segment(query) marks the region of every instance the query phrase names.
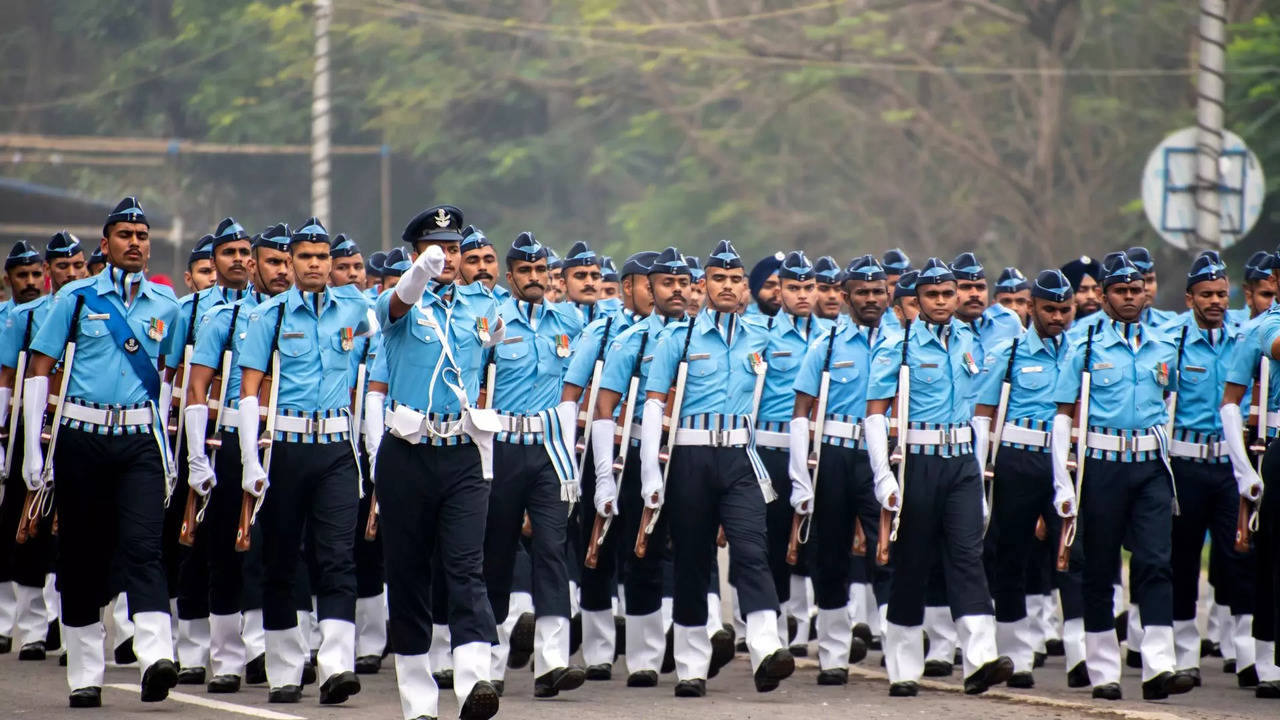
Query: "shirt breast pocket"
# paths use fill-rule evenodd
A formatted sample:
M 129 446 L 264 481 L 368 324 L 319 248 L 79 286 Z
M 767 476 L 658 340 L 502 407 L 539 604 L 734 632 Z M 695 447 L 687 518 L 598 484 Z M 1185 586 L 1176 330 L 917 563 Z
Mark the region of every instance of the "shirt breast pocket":
M 802 359 L 789 352 L 782 353 L 770 353 L 768 357 L 768 364 L 770 369 L 784 373 L 789 373 L 797 368 Z
M 522 362 L 529 356 L 531 348 L 529 343 L 523 339 L 516 342 L 504 343 L 498 346 L 496 350 L 497 357 L 502 361 L 513 362 Z
M 920 383 L 931 386 L 939 383 L 943 375 L 943 369 L 939 366 L 934 364 L 911 367 L 911 379 L 913 383 Z
M 830 372 L 830 378 L 832 383 L 844 385 L 858 381 L 861 377 L 861 373 L 857 367 L 851 366 L 852 367 L 833 368 Z
M 437 339 L 433 328 L 415 320 L 410 327 L 410 334 L 415 340 L 425 343 L 436 343 Z
M 1194 386 L 1198 386 L 1209 378 L 1209 374 L 1206 369 L 1200 368 L 1184 367 L 1181 373 L 1180 378 L 1181 382 Z
M 108 336 L 109 332 L 104 321 L 93 319 L 82 319 L 79 326 L 79 334 L 85 337 L 97 339 Z
M 1047 389 L 1052 383 L 1052 379 L 1050 373 L 1044 372 L 1017 372 L 1016 369 L 1013 378 L 1013 383 L 1017 388 L 1029 391 L 1037 391 Z
M 1102 387 L 1110 387 L 1121 383 L 1124 378 L 1124 371 L 1120 368 L 1111 367 L 1103 369 L 1096 369 L 1091 372 L 1091 382 Z M 1154 381 L 1154 374 L 1151 379 Z
M 688 374 L 692 377 L 697 377 L 701 378 L 710 376 L 717 372 L 719 365 L 718 359 L 710 354 L 690 354 L 688 364 Z
M 281 355 L 295 358 L 304 356 L 313 351 L 313 343 L 311 338 L 300 332 L 296 337 L 292 333 L 282 332 L 278 345 Z

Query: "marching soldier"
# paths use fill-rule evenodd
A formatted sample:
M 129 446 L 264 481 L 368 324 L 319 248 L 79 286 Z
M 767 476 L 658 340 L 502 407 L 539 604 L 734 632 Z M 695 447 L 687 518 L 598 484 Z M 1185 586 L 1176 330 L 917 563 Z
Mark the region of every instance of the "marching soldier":
M 104 671 L 102 607 L 107 603 L 110 567 L 118 563 L 135 629 L 133 647 L 141 668 L 141 699 L 145 702 L 163 701 L 177 681 L 161 547 L 164 508 L 174 474 L 159 410 L 160 392 L 159 358 L 169 353 L 179 304 L 169 288 L 151 283 L 144 274 L 150 251 L 149 224 L 136 198 L 122 200 L 105 221 L 101 247 L 109 262 L 97 277 L 73 282 L 62 288 L 34 339 L 28 377 L 24 382 L 24 452 L 22 475 L 30 490 L 52 494 L 59 521 L 57 569 L 63 635 L 67 648 L 71 707 L 100 707 Z M 39 442 L 50 391 L 49 376 L 58 358 L 62 358 L 63 381 L 52 425 L 48 463 Z
M 252 238 L 250 283 L 239 300 L 210 308 L 201 319 L 192 356 L 184 421 L 188 485 L 203 499 L 203 519 L 196 528 L 192 553 L 184 566 L 184 574 L 197 574 L 196 563 L 204 564 L 203 602 L 208 609 L 210 678 L 206 687 L 209 693 L 230 693 L 239 691 L 242 680 L 253 684 L 265 682 L 264 647 L 250 647 L 251 629 L 261 632 L 262 605 L 242 602 L 248 578 L 245 555 L 236 551 L 234 545 L 242 494 L 238 481 L 242 472 L 238 447 L 240 381 L 239 352 L 252 312 L 262 302 L 288 290 L 292 284 L 287 228 L 280 224 Z M 209 403 L 212 394 L 218 401 L 214 439 L 221 451 L 209 456 L 210 423 L 214 418 Z M 254 580 L 261 573 L 255 566 Z
M 545 302 L 558 303 L 564 299 L 565 291 L 565 286 L 563 272 L 563 261 L 552 248 L 547 247 L 547 261 L 550 280 Z
M 501 302 L 509 296 L 507 289 L 497 284 L 499 269 L 495 251 L 492 244 L 482 231 L 471 224 L 461 231 L 463 239 L 460 245 L 462 260 L 457 284 L 464 285 L 478 283 Z
M 213 236 L 208 234 L 198 241 L 188 256 L 187 268 L 184 273 L 184 283 L 190 293 L 198 293 L 214 285 L 216 278 L 212 255 Z
M 330 284 L 334 286 L 352 285 L 356 288 L 362 290 L 366 288 L 366 268 L 363 256 L 358 245 L 345 234 L 340 233 L 333 239 L 331 253 L 333 257 L 333 266 L 330 277 Z
M 779 251 L 755 263 L 748 277 L 749 304 L 745 312 L 749 315 L 759 314 L 772 317 L 780 310 L 778 270 L 784 258 L 784 254 Z
M 909 257 L 901 249 L 893 248 L 883 254 L 880 263 L 886 274 L 886 284 L 890 288 L 891 300 L 896 300 L 896 289 L 902 276 L 915 270 L 911 267 Z M 886 329 L 901 330 L 902 326 L 898 313 L 886 313 L 883 319 Z M 914 295 L 913 291 L 906 294 L 911 302 L 914 303 Z
M 45 656 L 44 642 L 47 626 L 43 589 L 52 559 L 53 546 L 46 531 L 18 545 L 15 540 L 25 509 L 26 488 L 20 473 L 6 471 L 0 491 L 0 652 L 8 653 L 15 637 L 19 648 L 19 660 L 43 660 Z M 17 436 L 21 431 L 21 406 L 10 416 L 16 372 L 25 372 L 26 367 L 18 368 L 19 358 L 25 363 L 38 314 L 41 320 L 48 311 L 48 296 L 43 295 L 45 265 L 39 253 L 23 240 L 14 245 L 5 261 L 5 282 L 12 296 L 3 305 L 4 334 L 0 339 L 0 354 L 4 367 L 0 372 L 0 427 L 6 428 L 11 437 L 0 443 L 0 462 L 6 468 L 21 467 L 21 445 Z M 50 253 L 57 241 L 70 237 L 63 231 L 50 240 Z M 17 458 L 5 456 L 11 450 Z M 73 247 L 79 252 L 77 241 Z
M 843 275 L 840 267 L 832 256 L 821 256 L 814 263 L 816 286 L 816 296 L 814 312 L 817 316 L 825 320 L 836 321 L 840 316 L 843 305 L 841 282 Z M 886 293 L 882 299 L 881 313 L 888 305 L 889 298 Z
M 604 308 L 614 312 L 622 305 L 620 276 L 612 258 L 607 256 L 602 256 L 600 265 L 602 276 L 601 282 L 600 301 L 605 303 Z
M 341 703 L 361 689 L 354 670 L 356 597 L 352 541 L 360 492 L 360 479 L 351 432 L 349 371 L 355 336 L 369 332 L 369 300 L 353 288 L 327 288 L 331 264 L 329 233 L 312 217 L 290 236 L 289 251 L 295 279 L 295 287 L 253 308 L 240 350 L 241 396 L 238 411 L 242 490 L 258 500 L 264 551 L 264 622 L 267 634 L 267 669 L 271 702 L 298 702 L 307 646 L 299 630 L 292 590 L 305 528 L 319 569 L 315 590 L 321 638 L 318 660 L 321 704 Z M 260 392 L 266 373 L 271 372 L 266 421 L 267 447 L 259 460 Z
M 816 287 L 815 269 L 803 252 L 795 251 L 786 255 L 777 271 L 780 311 L 766 320 L 770 338 L 765 360 L 768 366 L 756 418 L 755 443 L 776 495 L 783 500 L 790 498 L 792 482 L 788 476 L 789 439 L 788 430 L 795 398 L 794 383 L 806 350 L 831 324 L 814 314 Z M 776 592 L 784 610 L 790 609 L 797 621 L 796 638 L 790 653 L 797 656 L 805 654 L 809 635 L 809 617 L 806 564 L 798 558 L 786 562 L 793 513 L 790 502 L 776 502 L 768 505 L 766 512 L 769 562 Z M 783 645 L 791 643 L 786 618 L 780 616 L 778 632 Z
M 1069 348 L 1064 335 L 1074 311 L 1073 291 L 1067 278 L 1056 269 L 1040 272 L 1029 289 L 1031 325 L 1022 335 L 996 344 L 986 360 L 987 372 L 979 396 L 975 422 L 992 427 L 990 455 L 995 457 L 988 545 L 994 549 L 994 566 L 990 568 L 997 623 L 997 647 L 1013 661 L 1014 673 L 1008 682 L 1011 687 L 1034 687 L 1033 669 L 1036 638 L 1035 620 L 1028 616 L 1027 569 L 1039 517 L 1045 519 L 1047 537 L 1058 538 L 1061 530 L 1060 507 L 1075 494 L 1069 484 L 1055 487 L 1049 453 L 1052 424 L 1057 407 L 1050 395 L 1060 374 L 1069 372 Z M 1078 569 L 1076 574 L 1059 579 L 1065 627 L 1064 647 L 1069 687 L 1085 687 L 1090 683 L 1084 661 L 1084 632 Z
M 387 402 L 372 396 L 367 404 L 366 425 L 370 439 L 386 428 L 373 449 L 387 573 L 393 645 L 402 707 L 406 719 L 437 716 L 438 689 L 428 657 L 432 642 L 433 557 L 437 559 L 447 580 L 448 618 L 452 647 L 453 686 L 464 720 L 486 720 L 498 711 L 499 693 L 490 680 L 490 645 L 496 641 L 495 622 L 486 599 L 481 557 L 492 467 L 492 425 L 481 416 L 492 412 L 475 408 L 485 348 L 501 342 L 504 330 L 494 298 L 480 284 L 454 285 L 459 270 L 462 212 L 444 204 L 424 211 L 411 221 L 402 235 L 418 255 L 392 292 L 381 295 L 376 308 L 384 336 L 383 355 L 388 373 Z
M 956 277 L 945 263 L 931 257 L 917 274 L 915 288 L 919 306 L 919 319 L 904 325 L 904 335 L 881 345 L 873 355 L 864 424 L 870 460 L 880 506 L 896 515 L 890 534 L 896 570 L 889 593 L 884 643 L 892 696 L 914 696 L 924 669 L 922 626 L 930 565 L 938 558 L 945 581 L 946 593 L 959 634 L 966 693 L 977 694 L 1009 679 L 1014 666 L 1008 657 L 997 655 L 993 607 L 982 566 L 982 480 L 980 463 L 986 442 L 984 424 L 971 424 L 975 387 L 981 376 L 976 338 L 957 317 Z M 889 468 L 887 413 L 896 395 L 900 442 L 905 448 L 896 480 Z M 938 546 L 948 548 L 939 558 Z
M 607 352 L 610 346 L 621 333 L 646 317 L 636 311 L 635 280 L 627 285 L 634 291 L 625 296 L 627 304 L 620 313 L 596 312 L 597 317 L 587 325 L 577 339 L 575 352 L 564 377 L 561 400 L 580 404 L 586 417 L 591 418 L 596 412 Z M 611 676 L 616 640 L 616 630 L 612 611 L 617 548 L 617 542 L 608 545 L 603 564 L 585 568 L 581 575 L 582 652 L 588 680 L 609 680 Z M 591 481 L 582 483 L 582 500 L 577 506 L 581 553 L 587 552 L 595 524 L 596 506 L 594 502 L 595 478 L 591 475 Z M 589 259 L 595 256 L 584 243 L 576 243 L 565 261 L 569 296 L 574 297 L 575 285 L 583 281 L 577 276 L 593 267 Z M 612 450 L 613 434 L 599 441 L 594 437 L 595 427 L 591 422 L 590 437 L 584 437 L 582 468 L 594 468 L 592 448 L 598 443 L 609 442 L 609 450 L 605 455 L 611 468 L 615 454 Z M 584 317 L 602 302 L 598 300 L 595 305 L 579 308 Z M 580 554 L 571 558 L 575 562 L 584 561 Z
M 1158 328 L 1162 328 L 1176 321 L 1177 314 L 1171 311 L 1163 310 L 1155 307 L 1158 285 L 1158 281 L 1153 259 L 1149 250 L 1144 247 L 1136 246 L 1125 251 L 1126 257 L 1135 265 L 1142 275 L 1146 290 L 1146 305 L 1143 310 L 1141 320 L 1144 323 Z
M 662 510 L 670 491 L 671 516 L 667 518 L 672 544 L 676 585 L 673 614 L 677 696 L 703 697 L 712 659 L 712 647 L 706 631 L 708 616 L 706 598 L 714 557 L 717 526 L 723 526 L 729 546 L 730 572 L 746 624 L 746 637 L 756 690 L 769 693 L 794 672 L 794 659 L 782 645 L 777 631 L 778 599 L 769 574 L 764 503 L 774 498 L 768 476 L 754 449 L 754 417 L 765 374 L 769 334 L 764 319 L 737 315 L 745 279 L 740 256 L 729 242 L 721 240 L 706 261 L 707 307 L 688 321 L 668 328 L 659 340 L 646 383 L 640 454 L 642 489 L 647 515 Z M 672 416 L 666 444 L 670 452 L 669 473 L 680 480 L 668 487 L 658 460 L 664 410 Z M 671 407 L 666 407 L 669 391 L 675 386 Z
M 179 665 L 179 684 L 205 684 L 210 650 L 210 623 L 209 562 L 206 544 L 195 545 L 189 553 L 178 542 L 186 504 L 180 500 L 170 503 L 166 517 L 164 544 L 171 584 L 170 592 L 177 600 L 178 621 L 177 658 Z M 182 413 L 186 405 L 183 396 L 189 387 L 191 371 L 190 364 L 200 323 L 205 315 L 213 308 L 237 302 L 247 294 L 250 280 L 250 235 L 233 218 L 227 217 L 219 223 L 208 244 L 216 283 L 180 299 L 179 314 L 174 326 L 174 335 L 181 344 L 175 350 L 169 364 L 175 370 L 182 368 L 182 387 L 173 388 L 175 414 Z M 174 438 L 180 485 L 186 483 L 188 478 L 186 439 L 183 432 Z M 174 425 L 175 429 L 186 424 L 184 419 Z M 177 381 L 176 374 L 170 377 L 170 382 Z
M 1113 614 L 1113 580 L 1118 576 L 1121 544 L 1134 552 L 1130 565 L 1132 593 L 1140 606 L 1144 630 L 1141 648 L 1144 699 L 1160 699 L 1193 689 L 1193 676 L 1176 672 L 1170 570 L 1171 509 L 1179 507 L 1167 457 L 1165 394 L 1176 370 L 1176 344 L 1158 329 L 1141 321 L 1147 298 L 1141 271 L 1122 253 L 1113 253 L 1104 260 L 1101 286 L 1107 315 L 1075 339 L 1069 371 L 1060 374 L 1053 395 L 1059 409 L 1054 419 L 1051 447 L 1056 488 L 1070 483 L 1066 462 L 1073 416 L 1079 429 L 1076 484 L 1078 498 L 1068 506 L 1064 500 L 1057 505 L 1061 515 L 1070 516 L 1079 508 L 1080 537 L 1084 545 L 1083 591 L 1087 665 L 1095 699 L 1120 700 L 1120 655 Z
M 1076 307 L 1074 322 L 1068 332 L 1073 335 L 1092 322 L 1100 318 L 1092 317 L 1101 310 L 1101 289 L 1098 282 L 1102 268 L 1099 262 L 1087 256 L 1082 256 L 1063 265 L 1061 270 L 1072 286 Z M 1087 317 L 1089 323 L 1085 322 Z
M 381 293 L 382 288 L 383 272 L 383 262 L 384 264 L 387 252 L 379 250 L 371 253 L 366 264 L 366 270 L 365 289 L 373 300 Z
M 889 575 L 886 569 L 867 568 L 854 574 L 848 552 L 856 533 L 853 525 L 858 522 L 865 535 L 865 547 L 877 546 L 879 507 L 860 425 L 866 408 L 866 390 L 872 352 L 884 339 L 881 323 L 887 297 L 884 271 L 872 255 L 853 259 L 843 275 L 850 322 L 840 322 L 808 346 L 794 382 L 795 400 L 789 431 L 790 506 L 810 523 L 808 534 L 809 567 L 818 607 L 817 628 L 820 671 L 816 682 L 821 685 L 842 685 L 848 682 L 848 664 L 864 658 L 871 639 L 869 626 L 862 624 L 856 635 L 849 610 L 851 581 L 864 584 L 874 573 L 881 597 L 887 597 Z M 816 475 L 807 462 L 816 452 L 818 465 Z
M 1253 558 L 1234 549 L 1239 500 L 1237 484 L 1228 456 L 1229 443 L 1223 443 L 1225 429 L 1218 410 L 1238 339 L 1226 323 L 1229 286 L 1225 268 L 1214 255 L 1198 257 L 1187 274 L 1186 293 L 1191 312 L 1170 326 L 1168 332 L 1177 342 L 1175 373 L 1177 394 L 1169 446 L 1170 462 L 1179 495 L 1180 514 L 1174 517 L 1171 554 L 1173 593 L 1173 626 L 1177 671 L 1189 673 L 1199 684 L 1201 637 L 1195 622 L 1201 565 L 1201 552 L 1206 532 L 1210 534 L 1217 567 L 1218 601 L 1229 607 L 1242 642 L 1237 645 L 1240 685 L 1256 684 L 1253 647 L 1249 637 L 1253 611 Z M 1243 427 L 1234 427 L 1234 440 L 1243 438 Z
M 994 294 L 996 303 L 1016 313 L 1024 327 L 1028 326 L 1030 321 L 1031 288 L 1027 279 L 1017 267 L 1006 267 L 1001 273 L 995 284 Z
M 101 248 L 95 248 L 89 256 L 87 263 L 88 276 L 95 276 L 101 272 L 105 267 L 107 263 L 107 257 Z
M 532 526 L 535 697 L 544 698 L 580 687 L 586 677 L 582 667 L 569 664 L 569 633 L 570 597 L 564 548 L 569 504 L 579 499 L 573 451 L 577 417 L 575 404 L 561 401 L 561 382 L 571 353 L 570 342 L 582 330 L 578 313 L 546 299 L 545 292 L 552 284 L 547 271 L 548 250 L 527 231 L 518 236 L 507 255 L 507 279 L 512 295 L 499 308 L 506 336 L 494 351 L 495 383 L 489 390 L 501 427 L 494 450 L 495 475 L 489 498 L 484 553 L 485 578 L 496 621 L 505 622 L 511 590 L 514 555 L 526 511 Z
M 584 241 L 578 241 L 571 246 L 569 252 L 561 262 L 566 301 L 572 305 L 580 316 L 583 327 L 587 326 L 597 318 L 605 306 L 598 306 L 597 302 L 600 297 L 602 275 L 600 269 L 598 256 Z

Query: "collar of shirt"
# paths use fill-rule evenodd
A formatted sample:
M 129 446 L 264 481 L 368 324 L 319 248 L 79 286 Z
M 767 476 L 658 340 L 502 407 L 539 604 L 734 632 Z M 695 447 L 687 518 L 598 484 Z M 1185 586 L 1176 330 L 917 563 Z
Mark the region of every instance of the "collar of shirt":
M 775 327 L 784 335 L 789 332 L 793 332 L 806 342 L 813 338 L 813 333 L 816 322 L 814 316 L 799 317 L 785 311 L 781 311 L 775 316 L 776 320 Z
M 535 331 L 548 310 L 545 302 L 533 303 L 517 299 L 512 296 L 510 300 L 516 310 L 516 314 L 519 321 L 527 325 Z
M 120 297 L 123 305 L 128 306 L 131 300 L 140 297 L 151 290 L 151 283 L 146 278 L 144 273 L 138 272 L 129 273 L 108 263 L 97 276 L 94 285 L 99 295 L 109 294 L 113 292 Z M 138 286 L 137 294 L 131 298 L 128 289 L 134 285 Z
M 571 301 L 572 306 L 576 308 L 582 318 L 584 325 L 594 320 L 598 313 L 598 306 L 594 303 L 579 303 Z
M 1060 358 L 1060 353 L 1064 339 L 1064 333 L 1054 337 L 1046 338 L 1041 335 L 1033 323 L 1027 330 L 1020 345 L 1024 347 L 1029 355 L 1033 355 L 1038 352 L 1043 353 L 1056 360 Z
M 724 313 L 707 308 L 701 311 L 697 319 L 699 329 L 704 335 L 713 331 L 717 331 L 727 346 L 731 346 L 738 322 L 738 316 L 734 313 Z
M 291 313 L 301 307 L 305 307 L 318 317 L 334 302 L 333 295 L 326 290 L 316 293 L 303 291 L 295 285 L 289 291 L 286 301 L 287 307 Z
M 445 307 L 452 305 L 456 296 L 454 283 L 444 284 L 430 283 L 428 288 L 425 290 L 420 304 L 438 304 Z
M 923 345 L 931 342 L 939 345 L 944 351 L 948 349 L 948 343 L 953 333 L 953 325 L 956 321 L 954 319 L 950 322 L 942 325 L 935 324 L 922 320 L 913 323 L 916 327 L 913 335 L 918 339 L 918 343 Z
M 1148 330 L 1141 322 L 1131 323 L 1125 323 L 1121 321 L 1111 319 L 1100 324 L 1101 333 L 1095 332 L 1094 341 L 1106 346 L 1118 344 L 1125 345 L 1135 352 L 1148 338 Z

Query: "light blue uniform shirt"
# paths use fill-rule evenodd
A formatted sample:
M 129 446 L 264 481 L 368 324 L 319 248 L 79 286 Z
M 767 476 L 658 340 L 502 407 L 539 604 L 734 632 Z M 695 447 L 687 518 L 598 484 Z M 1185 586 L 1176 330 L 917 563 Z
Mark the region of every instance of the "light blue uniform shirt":
M 183 347 L 188 343 L 195 344 L 201 319 L 213 308 L 234 303 L 249 294 L 252 290 L 236 290 L 215 285 L 200 291 L 183 296 L 179 301 L 179 310 L 174 326 L 174 337 L 175 357 L 167 364 L 172 367 L 179 365 L 183 358 Z M 193 309 L 195 310 L 193 323 Z
M 1167 417 L 1164 394 L 1170 388 L 1175 370 L 1176 338 L 1171 341 L 1165 333 L 1146 325 L 1137 323 L 1128 325 L 1108 319 L 1099 323 L 1093 337 L 1091 359 L 1091 397 L 1089 422 L 1091 426 L 1121 430 L 1144 430 L 1165 424 Z M 1075 403 L 1078 399 L 1088 334 L 1076 338 L 1071 348 L 1070 371 L 1060 374 L 1053 396 L 1056 403 Z M 1130 343 L 1136 334 L 1141 340 L 1136 353 Z M 1162 363 L 1168 375 L 1161 374 Z
M 354 342 L 344 348 L 343 337 L 345 330 L 350 336 L 367 332 L 369 301 L 358 289 L 345 286 L 327 289 L 322 293 L 304 293 L 296 287 L 263 302 L 250 313 L 247 331 L 240 350 L 238 364 L 241 368 L 271 372 L 271 353 L 277 318 L 283 312 L 278 343 L 280 354 L 280 377 L 275 380 L 278 385 L 277 409 L 309 413 L 323 412 L 350 407 L 350 356 L 354 349 Z
M 767 317 L 725 314 L 704 309 L 694 318 L 691 332 L 688 322 L 671 323 L 659 339 L 645 385 L 645 391 L 666 394 L 674 383 L 686 337 L 689 341 L 686 357 L 688 364 L 687 380 L 681 407 L 681 418 L 707 414 L 745 417 L 753 412 L 752 401 L 757 374 L 753 367 L 754 360 L 764 359 L 770 340 Z
M 964 324 L 953 318 L 948 325 L 937 326 L 918 320 L 911 323 L 908 340 L 907 359 L 910 370 L 911 389 L 908 420 L 913 424 L 947 425 L 968 423 L 972 417 L 977 386 L 983 379 L 975 333 L 964 329 Z M 896 333 L 885 340 L 873 351 L 867 400 L 893 399 L 898 389 L 898 372 L 902 357 L 902 334 Z M 945 333 L 948 337 L 948 346 L 944 348 L 938 333 Z
M 599 317 L 585 327 L 574 344 L 574 351 L 564 378 L 564 383 L 586 388 L 590 382 L 596 359 L 607 356 L 609 346 L 620 334 L 641 319 L 639 315 L 625 310 L 616 314 Z
M 843 319 L 836 328 L 834 341 L 830 346 L 830 379 L 827 403 L 827 415 L 848 416 L 851 422 L 866 416 L 866 396 L 872 352 L 885 338 L 881 328 L 869 328 Z M 827 357 L 829 337 L 832 331 L 828 331 L 808 346 L 794 381 L 793 390 L 817 398 L 820 391 L 821 375 Z
M 1178 320 L 1178 313 L 1149 306 L 1143 310 L 1140 316 L 1140 321 L 1145 324 L 1161 330 L 1167 330 L 1172 326 L 1176 324 Z
M 226 407 L 237 408 L 240 400 L 241 373 L 238 361 L 240 348 L 249 327 L 249 316 L 258 305 L 270 298 L 252 290 L 239 301 L 214 307 L 204 314 L 200 321 L 192 357 L 192 364 L 221 370 L 222 353 L 231 332 L 231 366 L 227 381 L 226 396 L 224 400 Z M 235 319 L 234 332 L 231 327 L 233 315 Z
M 1052 394 L 1061 373 L 1070 372 L 1070 343 L 1064 334 L 1054 338 L 1042 338 L 1033 324 L 1018 339 L 1012 367 L 1010 392 L 1005 420 L 1041 431 L 1052 423 L 1057 407 Z M 978 404 L 998 407 L 1002 384 L 1010 368 L 1009 361 L 1014 339 L 1005 339 L 994 346 L 989 353 L 986 362 L 987 367 L 978 398 Z
M 757 424 L 770 423 L 787 423 L 792 419 L 795 399 L 795 379 L 810 343 L 823 336 L 832 323 L 812 315 L 801 318 L 782 311 L 768 320 L 770 342 L 766 359 L 768 366 Z
M 46 294 L 30 302 L 15 306 L 4 319 L 4 330 L 0 338 L 0 365 L 16 369 L 19 352 L 24 349 L 29 349 L 31 343 L 51 308 L 53 296 Z M 28 335 L 28 321 L 30 321 L 30 330 Z
M 633 417 L 638 420 L 642 417 L 646 381 L 659 337 L 672 323 L 655 311 L 618 334 L 610 345 L 601 374 L 601 387 L 625 396 L 628 390 L 633 372 L 638 373 L 637 397 L 632 399 L 634 412 Z M 621 413 L 621 402 L 616 412 Z
M 1248 346 L 1253 374 L 1249 377 L 1255 377 L 1263 354 L 1270 355 L 1270 350 L 1276 338 L 1280 336 L 1280 303 L 1275 303 L 1265 312 L 1256 317 L 1253 329 L 1253 339 L 1243 343 L 1237 342 L 1237 348 L 1244 348 Z M 1268 410 L 1273 412 L 1280 408 L 1280 363 L 1273 360 L 1270 364 Z M 1237 382 L 1238 375 L 1233 372 L 1228 381 Z M 1252 379 L 1239 384 L 1251 385 Z M 1235 367 L 1242 367 L 1242 362 Z
M 126 308 L 122 295 L 124 272 L 108 264 L 99 275 L 69 283 L 61 288 L 50 305 L 50 309 L 32 343 L 32 350 L 53 358 L 60 358 L 66 346 L 76 299 L 71 293 L 85 287 L 116 307 L 126 319 L 140 346 L 137 352 L 144 352 L 158 368 L 159 357 L 168 354 L 175 341 L 173 331 L 179 305 L 171 289 L 142 278 L 134 300 Z M 101 404 L 140 405 L 150 400 L 144 385 L 133 369 L 126 352 L 112 337 L 105 321 L 86 307 L 80 309 L 77 344 L 67 397 Z
M 569 348 L 570 343 L 583 329 L 577 313 L 558 304 L 530 304 L 512 297 L 500 305 L 499 313 L 505 325 L 505 338 L 495 349 L 495 388 L 491 389 L 493 408 L 506 414 L 531 415 L 554 407 L 560 403 L 563 378 L 569 364 L 571 353 L 559 354 L 557 347 Z
M 1199 328 L 1193 317 L 1188 317 L 1168 329 L 1169 340 L 1177 346 L 1181 342 L 1182 349 L 1181 356 L 1177 361 L 1177 386 L 1178 394 L 1174 426 L 1175 434 L 1185 431 L 1206 435 L 1220 436 L 1222 432 L 1221 420 L 1218 411 L 1221 404 L 1223 386 L 1230 368 L 1235 346 L 1235 336 L 1229 328 L 1209 330 Z M 1179 341 L 1185 328 L 1185 342 Z
M 464 289 L 471 286 L 449 285 L 427 290 L 417 305 L 410 307 L 406 314 L 395 320 L 390 317 L 390 293 L 384 293 L 377 302 L 377 316 L 382 329 L 382 342 L 373 362 L 375 379 L 381 379 L 380 365 L 385 367 L 388 399 L 423 413 L 443 415 L 459 414 L 462 410 L 459 399 L 447 383 L 462 387 L 469 401 L 474 402 L 478 394 L 484 354 L 481 326 L 487 322 L 489 332 L 497 331 L 498 323 L 497 301 L 486 292 Z M 447 355 L 441 361 L 442 349 L 440 339 L 442 334 L 448 342 L 452 363 Z

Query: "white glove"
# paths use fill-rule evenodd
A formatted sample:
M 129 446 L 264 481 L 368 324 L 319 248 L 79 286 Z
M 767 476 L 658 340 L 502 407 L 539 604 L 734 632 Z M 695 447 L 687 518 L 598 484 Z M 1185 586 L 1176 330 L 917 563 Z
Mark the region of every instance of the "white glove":
M 813 508 L 814 491 L 808 467 L 809 422 L 807 417 L 795 417 L 789 423 L 789 454 L 788 473 L 791 483 L 790 502 L 795 512 L 804 515 L 812 514 Z
M 37 491 L 45 484 L 42 479 L 44 463 L 40 439 L 44 423 L 44 415 L 48 401 L 48 376 L 36 376 L 25 379 L 23 392 L 24 448 L 24 458 L 22 472 L 24 482 L 29 490 Z
M 261 497 L 269 485 L 268 477 L 261 464 L 258 453 L 259 423 L 259 403 L 257 397 L 245 397 L 240 400 L 238 414 L 238 431 L 242 468 L 241 485 L 243 490 L 256 497 Z
M 663 401 L 651 398 L 645 401 L 642 414 L 640 457 L 641 467 L 641 491 L 645 507 L 655 509 L 661 507 L 664 497 L 663 476 L 659 464 L 659 458 L 662 430 Z
M 420 254 L 408 270 L 403 273 L 394 290 L 398 298 L 407 305 L 414 306 L 420 301 L 428 283 L 442 273 L 445 262 L 445 256 L 443 250 L 437 245 L 433 244 L 428 246 L 424 252 Z
M 174 388 L 170 382 L 163 381 L 160 388 L 157 404 L 157 408 L 159 412 L 161 421 L 160 427 L 167 430 L 169 427 L 169 421 L 172 409 L 172 405 Z
M 189 486 L 202 496 L 206 495 L 218 484 L 205 449 L 209 408 L 205 403 L 195 405 L 188 405 L 184 412 L 184 432 L 187 446 L 188 482 Z
M 1067 464 L 1067 460 L 1071 445 L 1071 418 L 1062 414 L 1056 414 L 1053 421 L 1050 447 L 1054 489 L 1054 507 L 1061 518 L 1075 517 L 1077 511 L 1077 503 L 1074 486 Z
M 875 495 L 883 508 L 896 511 L 900 506 L 899 488 L 896 478 L 890 469 L 888 455 L 888 418 L 882 414 L 873 414 L 866 417 L 863 421 L 870 463 L 873 474 Z
M 0 387 L 0 427 L 7 427 L 12 400 L 13 389 L 6 387 Z
M 990 435 L 992 419 L 985 416 L 975 416 L 969 421 L 973 434 L 973 441 L 974 455 L 978 465 L 979 477 L 985 476 L 987 462 L 990 446 Z
M 1238 404 L 1224 404 L 1220 409 L 1219 414 L 1222 422 L 1224 439 L 1227 445 L 1227 450 L 1240 495 L 1252 501 L 1258 500 L 1261 496 L 1263 488 L 1261 480 L 1249 459 L 1244 440 L 1242 411 Z
M 369 390 L 365 396 L 363 425 L 364 439 L 364 446 L 371 463 L 378 452 L 385 429 L 385 393 Z
M 617 486 L 613 473 L 614 432 L 617 424 L 611 417 L 593 420 L 591 440 L 595 478 L 594 505 L 599 516 L 618 515 Z

